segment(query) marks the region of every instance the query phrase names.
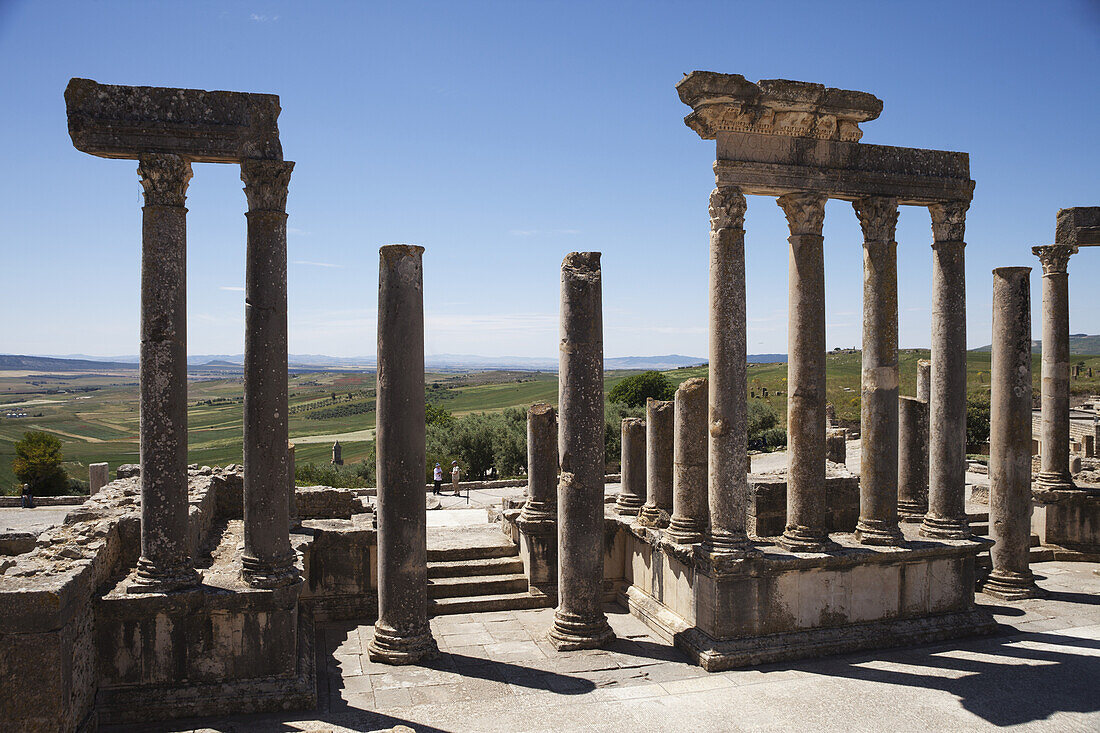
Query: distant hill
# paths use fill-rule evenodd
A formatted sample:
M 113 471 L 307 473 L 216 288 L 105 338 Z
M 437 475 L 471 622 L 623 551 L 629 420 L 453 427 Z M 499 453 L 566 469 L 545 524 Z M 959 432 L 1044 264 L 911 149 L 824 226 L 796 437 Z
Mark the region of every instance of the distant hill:
M 108 370 L 133 370 L 137 368 L 137 363 L 129 363 L 72 359 L 18 355 L 0 355 L 0 369 L 5 370 L 80 371 L 87 371 L 94 372 Z
M 1070 334 L 1069 338 L 1070 352 L 1073 355 L 1100 355 L 1100 335 L 1076 334 Z M 1032 353 L 1041 353 L 1042 340 L 1032 340 Z M 987 345 L 973 350 L 974 351 L 987 352 L 991 350 L 991 346 Z

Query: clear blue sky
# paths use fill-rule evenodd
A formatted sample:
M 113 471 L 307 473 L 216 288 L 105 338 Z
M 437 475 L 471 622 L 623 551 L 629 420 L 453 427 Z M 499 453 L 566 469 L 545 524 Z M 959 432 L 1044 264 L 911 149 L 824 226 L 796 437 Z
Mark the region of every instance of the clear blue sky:
M 74 150 L 67 133 L 63 89 L 73 75 L 113 83 L 269 92 L 282 97 L 280 126 L 286 158 L 297 162 L 289 198 L 290 352 L 373 355 L 379 245 L 397 242 L 424 244 L 428 353 L 556 356 L 559 261 L 572 250 L 603 251 L 606 355 L 682 354 L 706 356 L 707 215 L 714 147 L 684 126 L 675 81 L 695 69 L 810 81 L 873 93 L 885 101 L 881 118 L 864 125 L 864 142 L 969 152 L 976 193 L 967 221 L 969 345 L 989 344 L 992 267 L 1038 264 L 1029 247 L 1052 241 L 1057 208 L 1100 204 L 1100 6 L 1095 2 L 934 2 L 580 3 L 28 2 L 0 1 L 0 250 L 2 262 L 0 353 L 136 354 L 138 348 L 141 195 L 135 162 L 98 159 Z M 193 354 L 242 352 L 245 204 L 236 166 L 196 165 L 188 200 L 189 351 Z M 786 224 L 774 200 L 751 196 L 747 218 L 749 351 L 786 352 Z M 825 214 L 828 347 L 860 344 L 861 234 L 850 204 L 833 200 Z M 905 207 L 898 226 L 902 348 L 929 345 L 931 234 L 927 210 Z M 1071 331 L 1100 333 L 1099 247 L 1071 259 Z M 1033 301 L 1039 303 L 1040 277 L 1032 278 Z

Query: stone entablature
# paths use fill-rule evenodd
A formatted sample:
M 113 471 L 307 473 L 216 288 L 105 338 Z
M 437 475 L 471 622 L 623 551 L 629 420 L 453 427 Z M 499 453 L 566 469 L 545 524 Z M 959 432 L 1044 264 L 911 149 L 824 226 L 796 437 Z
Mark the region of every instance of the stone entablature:
M 1082 246 L 1093 246 L 1100 245 L 1100 207 L 1074 207 L 1059 210 L 1057 214 L 1055 242 L 1059 244 Z

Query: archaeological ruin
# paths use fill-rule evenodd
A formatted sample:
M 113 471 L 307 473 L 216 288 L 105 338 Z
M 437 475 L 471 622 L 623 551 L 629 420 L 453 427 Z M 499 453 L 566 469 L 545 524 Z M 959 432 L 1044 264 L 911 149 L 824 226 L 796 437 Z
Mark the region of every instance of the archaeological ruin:
M 604 390 L 603 265 L 600 252 L 570 252 L 560 265 L 558 403 L 529 406 L 523 497 L 504 497 L 477 531 L 442 533 L 451 544 L 430 545 L 426 503 L 424 247 L 397 243 L 379 249 L 377 333 L 377 487 L 363 490 L 294 486 L 294 445 L 288 440 L 287 195 L 293 164 L 283 159 L 275 95 L 113 85 L 73 78 L 64 93 L 74 147 L 93 156 L 136 160 L 144 195 L 141 267 L 140 464 L 108 478 L 105 463 L 93 469 L 93 495 L 31 543 L 0 557 L 0 678 L 8 682 L 0 712 L 5 729 L 66 731 L 195 716 L 314 710 L 324 662 L 315 625 L 347 620 L 374 625 L 362 656 L 389 669 L 428 669 L 441 655 L 432 617 L 488 610 L 554 608 L 540 637 L 558 652 L 583 654 L 616 643 L 607 604 L 617 604 L 707 672 L 992 633 L 997 624 L 974 593 L 1015 601 L 1039 593 L 1029 566 L 1032 539 L 1081 559 L 1100 560 L 1100 488 L 1075 484 L 1070 472 L 1067 260 L 1081 246 L 1100 244 L 1100 206 L 1059 211 L 1055 244 L 1034 248 L 1043 266 L 1042 459 L 1037 479 L 1032 477 L 1030 267 L 994 270 L 988 519 L 993 541 L 972 533 L 967 511 L 965 222 L 974 187 L 967 153 L 863 144 L 861 127 L 882 114 L 883 101 L 868 93 L 790 80 L 749 81 L 741 75 L 694 71 L 676 84 L 689 129 L 716 146 L 715 187 L 709 198 L 709 374 L 682 381 L 671 400 L 647 400 L 644 415 L 621 420 L 621 476 L 606 476 Z M 243 467 L 187 465 L 186 194 L 194 163 L 238 163 L 247 201 Z M 749 196 L 775 198 L 788 223 L 787 468 L 753 473 L 749 455 L 745 214 Z M 863 306 L 858 467 L 826 396 L 824 216 L 828 199 L 851 202 L 862 233 Z M 915 397 L 899 393 L 897 225 L 900 205 L 927 208 L 931 222 L 931 358 L 917 365 Z M 330 464 L 344 463 L 338 440 Z

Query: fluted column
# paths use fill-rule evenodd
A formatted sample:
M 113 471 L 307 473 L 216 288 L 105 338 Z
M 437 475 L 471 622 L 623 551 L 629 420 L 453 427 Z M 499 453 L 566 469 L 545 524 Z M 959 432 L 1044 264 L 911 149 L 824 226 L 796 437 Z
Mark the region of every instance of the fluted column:
M 394 664 L 412 664 L 438 651 L 428 623 L 426 522 L 424 484 L 426 433 L 424 402 L 423 246 L 391 245 L 380 248 L 380 262 L 377 341 L 377 481 L 378 599 L 379 615 L 368 651 L 371 660 Z
M 708 541 L 710 548 L 718 552 L 742 551 L 748 548 L 746 517 L 748 497 L 747 414 L 747 373 L 744 220 L 746 200 L 739 188 L 726 186 L 714 189 L 710 196 L 709 331 L 709 419 L 708 442 L 710 527 Z
M 555 520 L 557 512 L 558 451 L 557 444 L 557 420 L 553 406 L 545 403 L 536 403 L 528 409 L 527 424 L 528 486 L 527 497 L 520 517 L 527 522 Z
M 931 377 L 929 420 L 930 427 L 929 508 L 920 530 L 921 534 L 932 538 L 963 539 L 971 536 L 965 511 L 966 423 L 966 315 L 964 237 L 968 201 L 953 201 L 930 205 L 934 239 L 933 243 Z
M 288 375 L 286 199 L 293 163 L 279 160 L 246 160 L 241 163 L 241 176 L 249 206 L 247 215 L 246 292 L 244 378 L 244 548 L 242 556 L 242 576 L 252 587 L 277 587 L 298 581 L 295 556 L 289 540 L 289 505 L 286 493 L 289 480 L 288 446 Z
M 897 262 L 895 234 L 898 212 L 897 199 L 875 196 L 852 202 L 864 233 L 863 319 L 861 390 L 861 428 L 860 515 L 854 534 L 863 545 L 896 545 L 903 541 L 898 525 L 898 417 L 899 402 Z
M 691 544 L 703 541 L 708 528 L 707 415 L 708 379 L 696 377 L 683 382 L 676 391 L 674 403 L 674 424 L 675 428 L 673 490 L 673 513 L 666 534 L 669 540 L 678 544 Z
M 1006 267 L 993 270 L 993 330 L 991 359 L 990 474 L 989 521 L 994 544 L 991 550 L 992 570 L 983 587 L 985 593 L 1008 600 L 1034 597 L 1040 593 L 1029 567 L 1030 547 L 1032 436 L 1032 409 L 1030 267 Z
M 616 498 L 616 510 L 621 515 L 637 515 L 646 500 L 646 464 L 645 421 L 640 418 L 624 418 L 621 424 L 621 488 Z
M 174 154 L 142 155 L 138 167 L 145 199 L 142 234 L 140 378 L 141 549 L 135 579 L 127 588 L 134 593 L 167 592 L 197 585 L 200 578 L 193 565 L 189 543 L 187 449 L 186 207 L 186 190 L 192 174 L 190 163 Z
M 1078 248 L 1069 244 L 1033 247 L 1033 253 L 1039 257 L 1043 269 L 1042 290 L 1041 422 L 1041 446 L 1040 469 L 1035 488 L 1039 490 L 1060 490 L 1076 488 L 1069 469 L 1070 426 L 1069 407 L 1070 379 L 1068 261 Z
M 561 469 L 558 492 L 558 604 L 548 638 L 557 651 L 598 647 L 614 637 L 602 607 L 604 560 L 604 428 L 602 280 L 599 252 L 574 252 L 565 257 L 561 271 L 561 286 L 559 364 L 559 461 Z
M 648 398 L 646 406 L 646 476 L 647 500 L 639 515 L 639 521 L 646 526 L 662 528 L 666 527 L 673 510 L 674 424 L 674 402 Z
M 788 345 L 788 457 L 787 524 L 780 542 L 787 549 L 796 552 L 820 552 L 830 547 L 826 526 L 825 487 L 825 413 L 826 391 L 825 352 L 825 291 L 822 230 L 826 197 L 818 194 L 795 193 L 778 197 L 778 203 L 785 213 L 790 227 Z

